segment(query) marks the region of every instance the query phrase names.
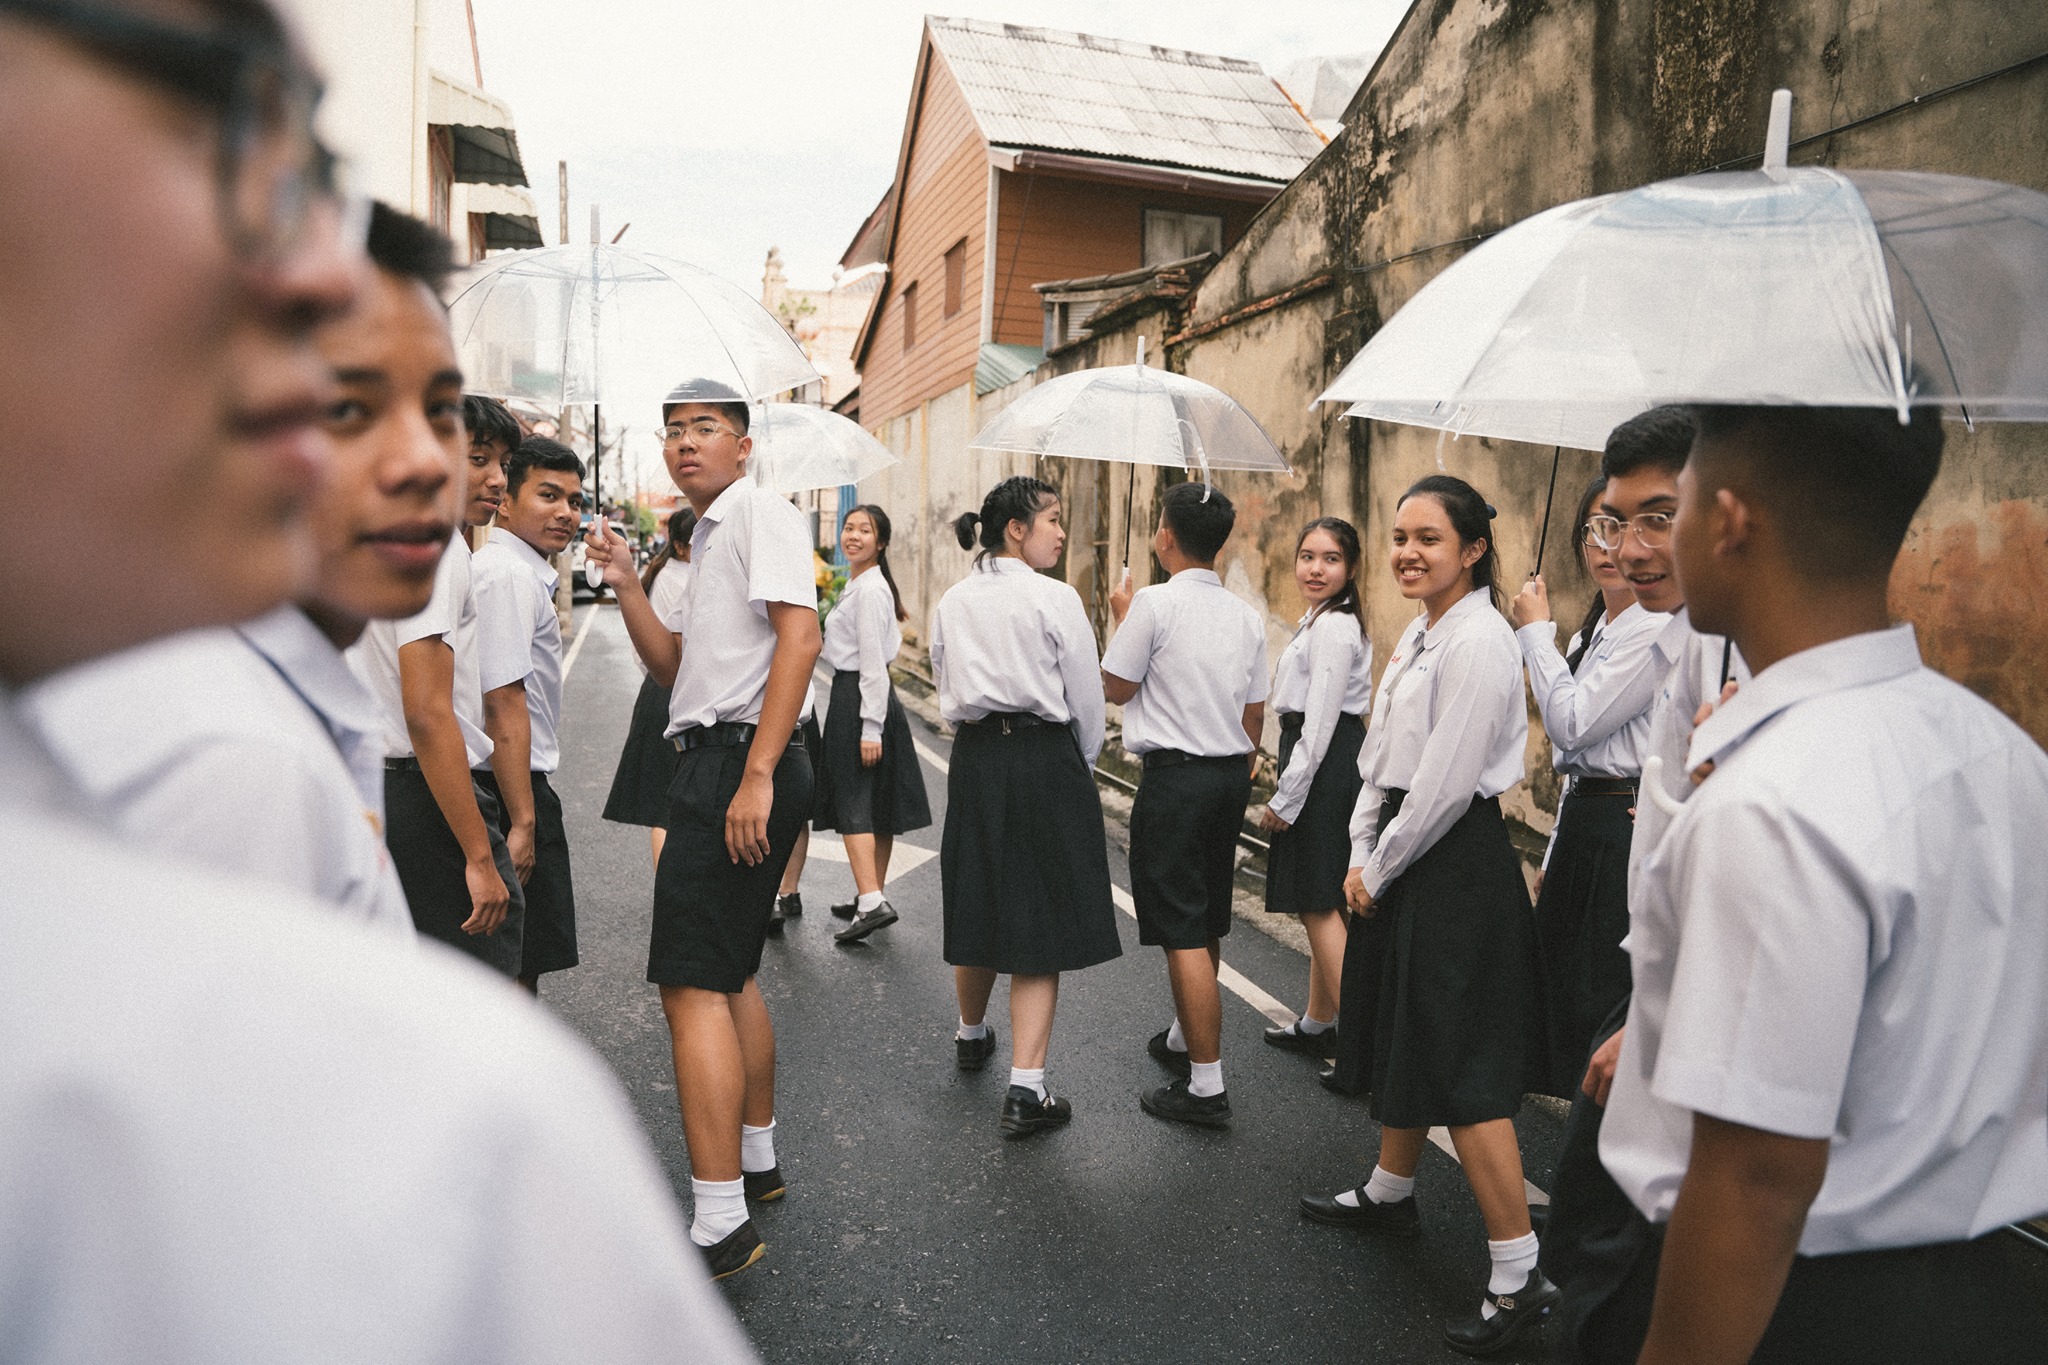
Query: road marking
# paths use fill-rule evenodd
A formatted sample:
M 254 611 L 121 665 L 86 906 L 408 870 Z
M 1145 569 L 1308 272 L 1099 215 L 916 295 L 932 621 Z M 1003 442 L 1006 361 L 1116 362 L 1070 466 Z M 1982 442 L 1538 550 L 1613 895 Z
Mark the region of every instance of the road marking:
M 906 843 L 899 839 L 894 842 L 890 864 L 891 880 L 897 879 L 937 857 L 934 851 Z M 809 857 L 844 864 L 849 862 L 843 841 L 814 831 L 809 846 Z
M 950 771 L 949 762 L 920 741 L 913 739 L 913 746 L 920 757 L 942 775 L 948 775 Z
M 578 630 L 564 659 L 561 672 L 561 679 L 565 684 L 600 610 L 599 604 L 593 604 L 582 625 Z

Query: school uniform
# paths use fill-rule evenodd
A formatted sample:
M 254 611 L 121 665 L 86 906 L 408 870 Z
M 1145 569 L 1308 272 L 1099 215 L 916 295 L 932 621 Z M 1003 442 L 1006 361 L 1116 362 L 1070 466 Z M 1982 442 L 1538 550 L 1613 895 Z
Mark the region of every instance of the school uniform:
M 1487 590 L 1479 588 L 1448 609 L 1432 628 L 1420 614 L 1399 639 L 1382 676 L 1360 761 L 1362 784 L 1352 823 L 1352 861 L 1376 901 L 1373 915 L 1348 937 L 1340 1012 L 1339 1081 L 1371 1092 L 1371 1113 L 1383 1125 L 1401 1128 L 1464 1125 L 1511 1117 L 1541 1071 L 1541 1018 L 1533 920 L 1518 857 L 1510 843 L 1497 798 L 1523 778 L 1527 728 L 1519 647 Z
M 510 977 L 519 973 L 523 942 L 524 896 L 501 831 L 496 795 L 472 780 L 472 788 L 489 837 L 496 866 L 510 897 L 505 919 L 492 934 L 467 934 L 460 929 L 474 911 L 466 879 L 466 858 L 419 765 L 405 718 L 398 655 L 401 646 L 437 635 L 451 651 L 453 670 L 451 702 L 471 771 L 487 766 L 494 744 L 485 729 L 477 644 L 471 549 L 459 530 L 443 554 L 428 607 L 401 621 L 372 621 L 346 656 L 351 669 L 376 701 L 384 750 L 385 837 L 418 932 L 458 949 Z
M 1807 1214 L 1790 1278 L 1755 1360 L 2039 1360 L 2048 1320 L 1986 1233 L 2048 1210 L 2048 874 L 2048 756 L 1993 706 L 1923 666 L 1912 627 L 1902 625 L 1804 650 L 1761 672 L 1693 733 L 1686 766 L 1715 763 L 1645 859 L 1631 910 L 1635 995 L 1600 1147 L 1614 1180 L 1652 1224 L 1667 1222 L 1687 1169 L 1694 1114 L 1831 1145 L 1825 1178 Z M 1654 1292 L 1653 1243 L 1622 1295 Z
M 662 686 L 650 676 L 643 676 L 602 818 L 614 822 L 666 829 L 668 793 L 680 754 L 665 734 L 672 688 Z M 661 568 L 648 595 L 655 616 L 679 634 L 682 610 L 686 603 L 691 570 L 687 560 L 672 559 Z
M 1372 700 L 1371 647 L 1356 613 L 1325 610 L 1306 613 L 1275 665 L 1269 702 L 1280 723 L 1279 777 L 1268 808 L 1290 827 L 1269 835 L 1265 907 L 1271 913 L 1298 915 L 1343 909 L 1345 902 L 1343 883 L 1350 864 L 1349 824 L 1361 784 L 1357 761 Z
M 834 674 L 822 736 L 823 758 L 819 771 L 816 829 L 892 836 L 928 826 L 932 817 L 906 714 L 889 678 L 888 665 L 901 648 L 902 634 L 895 613 L 895 597 L 879 570 L 871 569 L 850 581 L 825 621 L 822 661 Z M 875 767 L 862 766 L 860 748 L 863 742 L 880 742 L 883 756 Z
M 473 583 L 477 606 L 479 682 L 484 693 L 523 680 L 529 723 L 529 768 L 535 819 L 533 868 L 524 886 L 525 913 L 519 975 L 528 979 L 578 964 L 571 858 L 560 802 L 550 780 L 559 765 L 558 731 L 562 701 L 563 641 L 554 596 L 559 575 L 547 559 L 509 530 L 496 526 L 473 560 Z M 475 770 L 475 780 L 499 801 L 499 830 L 509 833 L 510 819 L 495 773 L 487 767 Z
M 1014 975 L 1076 971 L 1120 955 L 1100 800 L 1091 772 L 1104 740 L 1105 706 L 1093 631 L 1075 589 L 1009 556 L 985 557 L 943 596 L 932 615 L 930 649 L 943 717 L 956 727 L 941 852 L 945 961 Z
M 66 770 L 113 826 L 142 846 L 171 857 L 253 877 L 311 895 L 339 913 L 410 940 L 415 933 L 398 875 L 383 842 L 382 750 L 375 707 L 331 643 L 296 607 L 285 607 L 240 629 L 202 630 L 157 641 L 66 671 L 28 691 L 22 711 Z
M 1553 746 L 1552 765 L 1565 782 L 1535 910 L 1548 1028 L 1547 1092 L 1567 1098 L 1577 1093 L 1594 1033 L 1629 992 L 1629 962 L 1621 943 L 1627 932 L 1627 872 L 1641 760 L 1651 709 L 1669 667 L 1655 645 L 1670 617 L 1633 603 L 1613 619 L 1596 623 L 1585 640 L 1575 634 L 1566 653 L 1558 652 L 1553 623 L 1537 621 L 1516 632 L 1534 696 Z
M 774 772 L 768 856 L 757 866 L 731 860 L 725 841 L 726 813 L 741 784 L 765 699 L 777 638 L 767 608 L 781 604 L 816 609 L 816 590 L 808 528 L 795 506 L 743 475 L 725 489 L 699 519 L 690 541 L 693 570 L 681 623 L 681 660 L 670 701 L 667 735 L 681 753 L 669 795 L 668 836 L 657 867 L 648 979 L 657 984 L 736 993 L 757 972 L 779 881 L 813 801 L 813 768 L 799 736 L 792 734 Z
M 1141 944 L 1177 949 L 1205 948 L 1230 930 L 1236 841 L 1250 794 L 1250 756 L 1255 746 L 1243 727 L 1243 710 L 1267 697 L 1264 624 L 1259 614 L 1223 587 L 1213 570 L 1193 567 L 1137 592 L 1102 661 L 1102 671 L 1140 686 L 1124 710 L 1123 746 L 1143 767 L 1130 824 L 1130 866 Z

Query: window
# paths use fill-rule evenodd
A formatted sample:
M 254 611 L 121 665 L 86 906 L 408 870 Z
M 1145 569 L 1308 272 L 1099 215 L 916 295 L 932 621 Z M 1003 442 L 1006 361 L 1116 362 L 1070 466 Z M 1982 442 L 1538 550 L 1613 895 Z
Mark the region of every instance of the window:
M 1221 254 L 1223 247 L 1223 218 L 1219 215 L 1202 214 L 1147 208 L 1143 214 L 1143 265 L 1148 267 L 1205 253 Z
M 913 282 L 903 289 L 900 298 L 902 317 L 903 351 L 908 352 L 916 345 L 917 300 L 918 284 Z
M 943 317 L 950 318 L 959 313 L 963 305 L 966 240 L 963 238 L 944 254 L 944 280 Z

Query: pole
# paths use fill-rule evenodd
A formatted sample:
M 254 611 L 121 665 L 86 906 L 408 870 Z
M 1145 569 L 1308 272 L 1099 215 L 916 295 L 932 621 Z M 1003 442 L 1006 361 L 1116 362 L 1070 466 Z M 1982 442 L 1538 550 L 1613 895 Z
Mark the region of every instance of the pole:
M 1561 455 L 1561 444 L 1553 448 L 1553 461 L 1543 518 L 1535 559 L 1535 567 L 1530 574 L 1532 578 L 1540 574 L 1550 521 Z
M 558 244 L 566 246 L 570 242 L 568 173 L 566 160 L 560 160 L 558 164 L 558 191 L 559 225 Z

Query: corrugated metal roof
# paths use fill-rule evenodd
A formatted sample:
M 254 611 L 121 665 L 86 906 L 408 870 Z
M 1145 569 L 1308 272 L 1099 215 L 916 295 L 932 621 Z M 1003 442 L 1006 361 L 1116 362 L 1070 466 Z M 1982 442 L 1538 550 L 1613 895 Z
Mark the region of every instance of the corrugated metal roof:
M 1075 33 L 977 20 L 927 16 L 928 31 L 970 104 L 985 139 L 991 144 L 1083 153 L 1286 182 L 1325 145 L 1321 136 L 1270 77 L 1254 62 Z
M 1042 348 L 1010 344 L 985 343 L 980 346 L 975 375 L 975 390 L 978 397 L 1013 382 L 1031 372 L 1044 359 Z

